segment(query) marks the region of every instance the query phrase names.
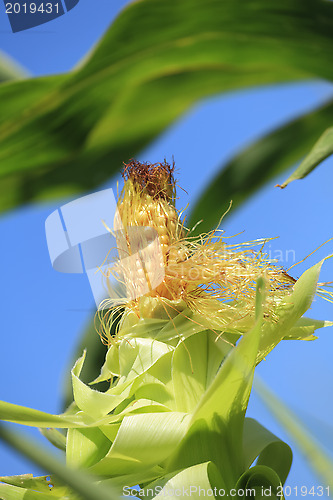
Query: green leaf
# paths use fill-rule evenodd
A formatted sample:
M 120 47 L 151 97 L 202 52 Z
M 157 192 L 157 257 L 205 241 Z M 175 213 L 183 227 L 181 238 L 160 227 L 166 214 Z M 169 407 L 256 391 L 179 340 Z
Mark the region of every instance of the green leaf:
M 232 199 L 232 212 L 243 203 L 258 189 L 277 175 L 293 165 L 309 152 L 309 148 L 323 131 L 332 123 L 333 101 L 329 101 L 325 105 L 282 126 L 250 145 L 221 167 L 220 171 L 204 191 L 195 205 L 192 209 L 188 223 L 189 228 L 194 226 L 199 220 L 203 220 L 198 227 L 198 231 L 202 232 L 210 230 L 218 224 L 222 215 L 226 212 Z
M 282 441 L 255 420 L 251 418 L 246 418 L 244 426 L 243 449 L 245 464 L 245 469 L 249 468 L 256 458 L 258 458 L 257 465 L 264 465 L 274 470 L 283 485 L 287 478 L 292 464 L 292 451 L 288 444 Z
M 194 411 L 203 395 L 212 382 L 224 358 L 233 346 L 224 342 L 223 338 L 216 342 L 217 338 L 215 333 L 207 331 L 206 332 L 198 333 L 178 345 L 173 355 L 172 372 L 176 405 L 177 411 L 182 411 L 190 413 Z
M 312 78 L 333 79 L 331 60 L 333 45 L 333 7 L 330 1 L 314 0 L 302 1 L 296 0 L 253 0 L 245 2 L 240 0 L 157 0 L 143 0 L 131 4 L 121 13 L 85 64 L 73 73 L 44 80 L 33 80 L 33 85 L 42 87 L 37 94 L 24 82 L 0 86 L 0 161 L 2 178 L 0 196 L 2 211 L 24 202 L 75 193 L 99 186 L 118 170 L 123 161 L 136 154 L 199 99 L 224 91 L 255 85 Z
M 72 468 L 67 467 L 60 462 L 52 455 L 38 445 L 17 432 L 13 432 L 1 425 L 0 428 L 0 438 L 39 466 L 53 474 L 62 482 L 75 492 L 84 500 L 114 500 L 119 498 L 119 492 L 111 486 L 107 487 L 96 484 L 93 480 L 86 472 L 80 472 Z M 13 486 L 0 484 L 0 493 L 5 500 L 35 499 L 47 500 L 46 495 L 27 492 L 23 489 Z
M 85 421 L 82 415 L 79 416 L 75 415 L 53 415 L 48 413 L 2 401 L 0 401 L 0 419 L 3 420 L 26 425 L 38 427 L 55 427 L 59 428 L 78 427 L 85 425 Z
M 106 437 L 100 429 L 96 428 L 91 428 L 89 429 L 69 429 L 67 434 L 66 461 L 67 465 L 79 468 L 85 468 L 93 465 L 103 458 L 109 450 L 111 446 L 111 442 Z
M 144 471 L 151 467 L 159 464 L 169 456 L 184 436 L 188 428 L 190 416 L 184 413 L 176 412 L 168 412 L 164 413 L 156 413 L 132 415 L 124 418 L 110 450 L 105 457 L 89 469 L 95 474 L 112 476 L 130 474 L 139 470 Z
M 126 395 L 111 394 L 107 392 L 106 393 L 97 391 L 92 389 L 82 382 L 79 378 L 84 361 L 86 353 L 84 352 L 83 356 L 77 361 L 72 371 L 72 379 L 74 398 L 76 404 L 78 408 L 94 419 L 97 420 L 110 412 L 120 403 L 126 398 Z
M 285 404 L 285 403 L 272 392 L 261 379 L 256 378 L 255 385 L 255 390 L 277 420 L 284 428 L 292 440 L 306 457 L 307 461 L 320 480 L 322 485 L 329 486 L 332 495 L 333 487 L 333 480 L 332 476 L 333 464 L 332 460 L 316 441 L 298 416 L 289 408 Z
M 81 335 L 79 344 L 76 348 L 71 365 L 73 367 L 76 361 L 82 354 L 85 349 L 87 350 L 87 355 L 80 374 L 80 380 L 85 383 L 88 384 L 99 376 L 100 372 L 100 368 L 103 364 L 106 356 L 107 348 L 102 342 L 96 331 L 95 322 L 93 318 L 88 324 L 85 330 Z M 73 402 L 72 377 L 70 373 L 66 373 L 64 388 L 63 407 L 64 411 Z M 110 383 L 106 382 L 102 382 L 96 386 L 94 388 L 104 392 L 109 388 Z
M 193 499 L 201 499 L 205 495 L 212 497 L 210 493 L 214 488 L 220 489 L 226 491 L 224 482 L 215 465 L 210 462 L 195 465 L 187 468 L 176 474 L 169 474 L 158 480 L 147 485 L 142 491 L 147 499 L 160 498 L 174 498 L 176 494 L 178 497 L 185 498 L 189 496 Z
M 164 356 L 156 363 L 142 376 L 137 378 L 134 382 L 130 393 L 133 394 L 135 400 L 140 400 L 145 399 L 155 403 L 155 406 L 158 402 L 170 411 L 179 411 L 175 403 L 174 387 L 171 370 L 172 360 L 172 352 L 170 355 Z M 154 411 L 152 407 L 151 411 Z
M 192 424 L 202 418 L 208 421 L 213 418 L 216 413 L 228 423 L 235 419 L 238 420 L 239 416 L 244 414 L 251 388 L 260 335 L 261 325 L 261 320 L 258 320 L 253 329 L 242 337 L 236 347 L 231 350 L 211 384 L 200 401 L 192 416 Z
M 242 465 L 239 458 L 242 454 L 242 434 L 245 412 L 250 394 L 260 335 L 261 323 L 261 318 L 252 330 L 243 336 L 236 347 L 232 349 L 226 358 L 217 374 L 199 402 L 191 417 L 191 426 L 179 448 L 175 451 L 173 456 L 169 459 L 168 466 L 169 471 L 175 470 L 190 466 L 196 463 L 211 461 L 217 466 L 227 486 L 231 488 L 235 483 L 242 471 Z
M 288 178 L 280 187 L 284 188 L 291 182 L 297 179 L 302 179 L 308 175 L 317 166 L 328 157 L 333 154 L 333 127 L 330 127 L 322 134 L 311 150 L 298 167 Z
M 256 500 L 263 500 L 268 497 L 274 500 L 278 500 L 282 497 L 276 493 L 282 492 L 282 484 L 279 477 L 273 469 L 263 465 L 256 465 L 244 473 L 239 479 L 234 489 L 239 492 L 244 492 L 244 494 L 240 493 L 237 498 L 246 498 L 250 497 Z

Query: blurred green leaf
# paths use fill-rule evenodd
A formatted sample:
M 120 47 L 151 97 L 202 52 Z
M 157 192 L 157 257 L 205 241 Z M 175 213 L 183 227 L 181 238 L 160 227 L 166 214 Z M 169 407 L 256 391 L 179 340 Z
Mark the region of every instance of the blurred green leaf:
M 40 467 L 47 470 L 54 475 L 72 490 L 78 494 L 82 500 L 114 500 L 119 498 L 119 492 L 113 487 L 109 485 L 107 488 L 98 484 L 85 472 L 80 472 L 72 468 L 67 467 L 47 451 L 17 432 L 14 433 L 2 425 L 0 425 L 0 438 L 12 447 L 34 462 Z M 25 494 L 23 488 L 23 493 L 20 497 L 16 487 L 2 484 L 0 482 L 0 493 L 4 500 L 29 499 L 40 498 L 40 500 L 46 500 L 46 495 L 34 495 L 35 492 Z M 70 499 L 72 495 L 68 495 Z
M 107 347 L 102 343 L 100 338 L 97 334 L 93 317 L 87 325 L 81 336 L 79 344 L 76 348 L 70 367 L 74 366 L 77 359 L 81 356 L 83 351 L 87 350 L 87 355 L 79 377 L 83 383 L 89 384 L 99 376 L 100 372 L 100 368 L 104 362 L 107 350 Z M 63 396 L 63 408 L 65 411 L 73 401 L 72 377 L 69 369 L 65 376 Z M 109 382 L 102 382 L 94 387 L 104 393 L 109 388 L 110 384 Z
M 84 429 L 69 429 L 67 434 L 66 461 L 67 465 L 79 468 L 86 468 L 96 463 L 105 456 L 111 446 L 111 442 L 106 437 L 99 428 L 95 427 L 96 428 Z
M 28 201 L 72 194 L 99 186 L 117 172 L 123 161 L 135 155 L 154 138 L 199 99 L 220 92 L 248 86 L 318 77 L 333 80 L 331 57 L 333 46 L 333 4 L 320 0 L 269 0 L 223 0 L 143 0 L 131 4 L 122 12 L 84 65 L 69 75 L 0 86 L 0 116 L 1 211 Z M 265 169 L 272 170 L 268 163 Z
M 322 134 L 311 150 L 295 171 L 280 187 L 284 188 L 291 182 L 295 180 L 304 178 L 317 166 L 328 157 L 333 154 L 333 127 L 330 127 Z
M 325 452 L 314 438 L 298 416 L 279 398 L 271 391 L 261 379 L 256 378 L 255 383 L 255 390 L 277 420 L 283 427 L 289 435 L 292 440 L 298 447 L 305 457 L 308 463 L 321 481 L 324 488 L 330 487 L 330 497 L 333 493 L 333 461 Z
M 20 80 L 29 76 L 27 71 L 13 60 L 7 55 L 0 51 L 0 83 L 9 81 L 14 80 Z
M 194 226 L 199 220 L 203 220 L 198 227 L 198 231 L 208 231 L 218 224 L 221 217 L 227 210 L 232 199 L 232 211 L 247 200 L 254 192 L 277 175 L 290 167 L 308 153 L 309 149 L 321 133 L 332 123 L 333 107 L 333 101 L 329 101 L 325 105 L 282 126 L 247 147 L 228 162 L 210 183 L 192 209 L 188 223 L 188 227 Z
M 214 379 L 223 360 L 227 354 L 234 346 L 226 343 L 221 338 L 219 342 L 216 342 L 216 332 L 204 331 L 193 336 L 186 340 L 186 344 L 180 343 L 174 353 L 172 367 L 172 373 L 177 411 L 182 411 L 190 413 L 194 411 L 203 395 L 211 383 Z

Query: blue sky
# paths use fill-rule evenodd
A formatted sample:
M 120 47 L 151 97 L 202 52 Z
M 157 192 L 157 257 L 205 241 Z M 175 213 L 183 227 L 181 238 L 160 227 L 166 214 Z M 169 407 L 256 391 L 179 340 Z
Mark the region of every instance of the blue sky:
M 0 399 L 50 412 L 60 412 L 62 384 L 82 329 L 95 304 L 85 275 L 58 274 L 51 268 L 44 233 L 45 218 L 66 199 L 55 203 L 23 207 L 0 218 L 1 244 L 1 326 L 2 334 L 0 376 Z M 187 192 L 179 191 L 178 208 L 194 202 L 201 190 L 225 162 L 243 147 L 263 133 L 304 112 L 313 108 L 333 94 L 333 86 L 321 80 L 252 89 L 214 97 L 199 103 L 140 154 L 139 159 L 152 162 L 175 158 L 178 182 Z M 282 191 L 273 186 L 285 179 L 287 174 L 274 179 L 240 209 L 233 211 L 223 227 L 229 236 L 244 231 L 236 241 L 279 236 L 268 249 L 275 256 L 295 255 L 297 261 L 301 260 L 322 243 L 333 236 L 333 161 L 329 158 L 305 180 L 295 182 Z M 0 12 L 0 47 L 22 64 L 33 75 L 53 74 L 70 70 L 91 49 L 126 2 L 105 0 L 82 0 L 72 11 L 46 25 L 13 35 L 3 8 Z M 328 428 L 333 410 L 333 384 L 331 354 L 333 350 L 333 328 L 326 328 L 316 342 L 284 342 L 259 366 L 258 373 L 280 397 L 302 416 L 331 451 L 333 447 L 332 427 Z M 41 471 L 0 443 L 0 476 Z M 287 484 L 293 486 L 310 486 L 320 484 L 294 447 L 294 465 Z M 249 413 L 281 438 L 291 442 L 255 395 L 251 397 Z M 333 251 L 333 244 L 329 243 L 292 271 L 296 278 L 308 267 Z M 311 310 L 311 317 L 333 320 L 333 305 L 317 298 Z M 321 276 L 321 281 L 333 281 L 333 261 L 326 261 Z M 287 267 L 294 262 L 280 262 Z

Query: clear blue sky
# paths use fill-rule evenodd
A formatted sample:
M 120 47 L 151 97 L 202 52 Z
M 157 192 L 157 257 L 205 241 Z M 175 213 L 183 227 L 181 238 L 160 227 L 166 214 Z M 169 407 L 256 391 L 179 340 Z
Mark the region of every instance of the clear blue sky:
M 65 371 L 69 369 L 71 358 L 85 322 L 94 306 L 88 282 L 83 275 L 69 275 L 56 273 L 51 266 L 45 241 L 44 224 L 46 217 L 62 202 L 39 206 L 28 206 L 0 218 L 1 244 L 1 332 L 0 399 L 50 412 L 60 412 L 61 389 Z M 139 159 L 150 161 L 175 158 L 178 182 L 187 192 L 180 191 L 179 208 L 191 204 L 221 165 L 242 147 L 266 131 L 315 106 L 333 94 L 333 86 L 325 82 L 313 81 L 260 88 L 215 97 L 199 103 L 140 155 Z M 278 182 L 282 182 L 286 175 L 275 179 L 242 207 L 231 215 L 223 227 L 229 235 L 244 231 L 237 241 L 279 236 L 269 247 L 273 256 L 291 250 L 295 252 L 296 260 L 300 260 L 333 235 L 333 160 L 328 158 L 309 178 L 294 183 L 282 191 L 273 186 Z M 46 25 L 24 32 L 12 34 L 2 3 L 0 7 L 0 47 L 22 64 L 35 76 L 69 71 L 90 50 L 126 2 L 105 0 L 81 0 L 78 6 L 64 16 Z M 332 417 L 333 409 L 333 378 L 332 373 L 333 327 L 320 332 L 320 339 L 313 343 L 283 342 L 260 366 L 258 371 L 262 378 L 316 430 L 317 436 L 333 451 Z M 39 473 L 37 468 L 0 444 L 0 475 Z M 319 484 L 295 448 L 294 463 L 288 484 L 295 486 Z M 249 415 L 257 419 L 280 437 L 289 440 L 254 394 L 250 400 Z M 333 320 L 333 305 L 317 299 L 312 308 L 311 317 Z M 296 278 L 309 266 L 333 251 L 332 242 L 294 270 Z M 333 261 L 327 261 L 322 272 L 321 281 L 333 280 Z M 280 262 L 287 267 L 289 263 Z

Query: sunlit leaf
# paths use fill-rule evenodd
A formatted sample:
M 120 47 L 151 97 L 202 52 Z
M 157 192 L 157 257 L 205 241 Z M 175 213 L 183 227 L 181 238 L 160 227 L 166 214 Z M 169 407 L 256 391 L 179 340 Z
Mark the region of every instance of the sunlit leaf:
M 69 429 L 67 434 L 66 457 L 66 461 L 67 465 L 79 468 L 85 468 L 95 464 L 96 463 L 105 456 L 111 446 L 111 442 L 106 437 L 99 428 L 82 429 Z
M 248 468 L 253 464 L 254 460 L 258 458 L 257 465 L 264 465 L 274 470 L 283 485 L 287 478 L 292 464 L 292 452 L 290 447 L 255 420 L 251 418 L 246 418 L 244 428 L 243 449 L 244 455 L 245 467 Z
M 264 323 L 260 340 L 257 362 L 259 363 L 289 332 L 297 323 L 303 315 L 311 306 L 316 289 L 319 275 L 323 262 L 323 260 L 303 273 L 299 280 L 295 283 L 293 292 L 285 298 L 283 303 L 276 309 L 277 321 Z M 321 325 L 325 327 L 325 322 Z
M 238 499 L 250 497 L 256 500 L 263 500 L 267 496 L 274 500 L 281 500 L 282 484 L 279 477 L 274 470 L 269 467 L 262 465 L 256 465 L 245 472 L 240 478 L 235 486 L 235 490 L 240 492 Z
M 191 337 L 184 343 L 180 343 L 175 352 L 173 358 L 172 372 L 177 410 L 190 413 L 196 408 L 201 398 L 212 382 L 221 364 L 227 353 L 233 347 L 229 344 L 225 343 L 223 339 L 216 343 L 216 334 L 212 332 L 206 331 Z
M 261 320 L 258 321 L 254 328 L 241 339 L 236 348 L 232 349 L 226 358 L 217 374 L 200 400 L 192 415 L 190 428 L 180 447 L 169 460 L 168 469 L 175 470 L 201 462 L 212 461 L 216 465 L 228 487 L 232 487 L 243 471 L 239 459 L 242 453 L 242 433 L 245 411 L 250 394 L 259 341 L 261 325 Z
M 147 485 L 143 492 L 148 499 L 163 498 L 174 498 L 176 492 L 180 493 L 180 497 L 186 498 L 188 496 L 197 500 L 205 496 L 211 496 L 210 492 L 215 488 L 226 491 L 224 482 L 215 465 L 210 462 L 199 464 L 187 468 L 177 474 L 170 474 L 165 476 L 161 479 Z

